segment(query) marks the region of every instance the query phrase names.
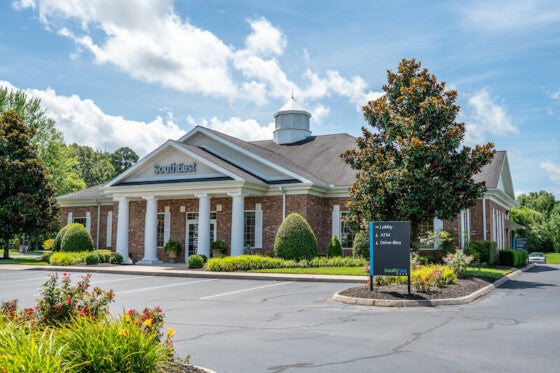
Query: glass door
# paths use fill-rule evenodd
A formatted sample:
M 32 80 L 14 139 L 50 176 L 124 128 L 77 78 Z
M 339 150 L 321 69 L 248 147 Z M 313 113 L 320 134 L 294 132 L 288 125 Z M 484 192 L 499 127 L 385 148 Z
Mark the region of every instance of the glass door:
M 187 213 L 186 240 L 186 261 L 189 256 L 197 254 L 198 242 L 198 213 L 194 213 L 190 212 L 192 213 Z M 210 215 L 210 241 L 216 240 L 216 213 L 212 212 Z

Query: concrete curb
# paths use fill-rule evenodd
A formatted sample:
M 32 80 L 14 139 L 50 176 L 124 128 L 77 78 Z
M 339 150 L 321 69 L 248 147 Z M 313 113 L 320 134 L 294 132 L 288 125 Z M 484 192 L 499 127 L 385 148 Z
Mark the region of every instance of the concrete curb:
M 8 264 L 6 265 L 0 265 L 1 269 L 59 272 L 77 272 L 100 273 L 129 274 L 154 276 L 219 279 L 243 279 L 275 281 L 327 282 L 340 283 L 364 283 L 368 279 L 364 276 L 343 276 L 321 275 L 307 275 L 264 273 L 232 272 L 212 272 L 197 270 L 179 269 L 173 266 L 131 265 L 80 266 L 34 266 L 12 265 Z
M 469 295 L 457 298 L 426 300 L 401 300 L 371 299 L 351 297 L 341 295 L 339 291 L 333 295 L 332 300 L 339 302 L 356 305 L 386 307 L 428 307 L 448 305 L 461 305 L 469 303 L 489 293 L 498 287 L 502 286 L 503 284 L 519 275 L 523 272 L 535 266 L 533 264 L 529 264 L 523 268 L 514 270 L 513 272 L 474 292 Z

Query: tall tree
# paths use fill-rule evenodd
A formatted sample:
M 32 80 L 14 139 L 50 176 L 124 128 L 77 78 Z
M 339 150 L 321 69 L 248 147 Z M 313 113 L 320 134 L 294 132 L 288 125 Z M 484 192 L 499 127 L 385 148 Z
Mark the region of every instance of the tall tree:
M 111 154 L 111 162 L 115 170 L 116 175 L 115 176 L 120 174 L 125 171 L 133 165 L 138 161 L 139 157 L 131 148 L 127 147 L 121 147 Z
M 422 221 L 436 217 L 443 219 L 455 219 L 460 210 L 472 206 L 478 198 L 482 197 L 486 189 L 485 184 L 474 182 L 472 177 L 491 161 L 495 151 L 492 143 L 472 148 L 461 145 L 465 132 L 465 124 L 455 120 L 460 108 L 455 104 L 457 92 L 453 90 L 445 90 L 445 82 L 438 83 L 437 78 L 426 69 L 420 70 L 421 64 L 413 60 L 402 59 L 396 72 L 388 71 L 387 84 L 383 86 L 384 95 L 363 107 L 364 117 L 372 129 L 362 127 L 362 135 L 356 139 L 357 147 L 342 154 L 343 160 L 357 171 L 357 179 L 350 190 L 349 217 L 353 222 L 361 225 L 372 220 L 410 220 L 413 246 L 417 246 L 419 225 Z
M 58 225 L 58 219 L 59 209 L 54 196 L 55 189 L 48 181 L 47 173 L 42 162 L 38 157 L 36 145 L 31 142 L 34 132 L 34 128 L 25 124 L 22 116 L 13 110 L 3 111 L 0 117 L 0 240 L 4 248 L 3 258 L 9 258 L 9 241 L 15 234 L 32 233 L 55 230 Z
M 76 144 L 72 144 L 71 146 L 73 154 L 78 158 L 78 164 L 74 167 L 79 176 L 84 180 L 88 187 L 104 183 L 112 179 L 115 175 L 115 170 L 111 162 L 110 154 L 105 151 L 97 151 L 88 146 L 83 146 Z
M 530 251 L 546 251 L 560 250 L 560 201 L 557 201 L 552 193 L 540 190 L 539 192 L 531 192 L 527 194 L 522 194 L 517 197 L 518 206 L 511 209 L 511 220 L 522 225 L 526 228 L 515 232 L 516 237 L 527 237 Z
M 545 218 L 549 216 L 552 211 L 557 203 L 557 202 L 553 193 L 547 192 L 543 190 L 537 192 L 531 192 L 527 194 L 522 194 L 517 197 L 517 201 L 520 207 L 526 207 L 537 211 L 543 214 Z

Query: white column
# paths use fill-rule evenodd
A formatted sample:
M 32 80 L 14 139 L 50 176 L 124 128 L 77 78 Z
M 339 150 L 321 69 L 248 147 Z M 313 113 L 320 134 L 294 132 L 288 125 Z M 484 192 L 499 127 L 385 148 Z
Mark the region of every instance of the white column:
M 146 200 L 145 226 L 144 231 L 144 256 L 139 263 L 142 264 L 156 264 L 162 262 L 157 257 L 157 199 L 152 196 L 143 196 L 142 198 Z
M 116 250 L 123 258 L 123 263 L 129 264 L 132 262 L 129 256 L 128 249 L 129 239 L 128 235 L 129 231 L 129 199 L 125 197 L 121 197 L 116 199 L 118 202 L 118 214 L 117 231 Z
M 228 195 L 232 197 L 232 213 L 231 236 L 231 256 L 238 256 L 244 254 L 244 196 L 242 193 L 228 193 Z
M 198 194 L 195 196 L 199 198 L 198 225 L 198 237 L 197 254 L 202 254 L 206 256 L 206 257 L 210 257 L 210 197 L 206 194 Z

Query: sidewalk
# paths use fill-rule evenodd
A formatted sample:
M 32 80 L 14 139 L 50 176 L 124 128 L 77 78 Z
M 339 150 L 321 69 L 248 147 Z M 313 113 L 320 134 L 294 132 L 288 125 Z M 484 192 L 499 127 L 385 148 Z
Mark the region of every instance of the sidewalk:
M 13 264 L 0 264 L 0 269 L 11 270 L 25 270 L 38 271 L 61 272 L 115 273 L 116 274 L 130 274 L 152 276 L 187 277 L 198 278 L 250 279 L 255 280 L 292 281 L 325 282 L 348 283 L 367 283 L 368 276 L 344 276 L 322 275 L 288 274 L 266 273 L 250 273 L 242 271 L 234 272 L 213 272 L 196 269 L 187 269 L 185 264 L 179 264 L 145 265 L 114 265 L 110 264 L 70 266 L 53 266 L 49 265 L 41 266 L 32 266 Z

